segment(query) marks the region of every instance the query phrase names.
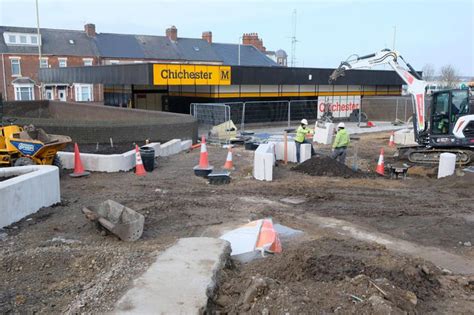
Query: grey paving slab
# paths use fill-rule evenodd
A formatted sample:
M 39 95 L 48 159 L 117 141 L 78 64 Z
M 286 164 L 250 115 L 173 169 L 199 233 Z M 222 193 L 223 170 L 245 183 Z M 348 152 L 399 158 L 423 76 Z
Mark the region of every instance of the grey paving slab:
M 158 255 L 156 260 L 142 276 L 135 280 L 132 288 L 117 302 L 114 314 L 199 314 L 205 309 L 208 299 L 216 284 L 217 273 L 224 265 L 230 254 L 230 246 L 228 242 L 220 239 L 205 237 L 196 237 L 194 238 L 182 238 L 174 245 Z

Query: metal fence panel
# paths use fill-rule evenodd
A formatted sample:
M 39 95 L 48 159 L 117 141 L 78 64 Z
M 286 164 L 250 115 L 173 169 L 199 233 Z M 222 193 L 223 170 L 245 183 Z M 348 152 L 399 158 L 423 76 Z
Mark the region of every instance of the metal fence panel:
M 190 106 L 190 114 L 197 119 L 198 123 L 198 133 L 201 135 L 206 135 L 210 143 L 211 142 L 228 142 L 222 140 L 215 136 L 210 133 L 213 127 L 225 123 L 229 126 L 224 125 L 225 131 L 226 137 L 228 140 L 232 127 L 230 122 L 231 118 L 231 113 L 230 106 L 226 104 L 220 103 L 191 103 Z

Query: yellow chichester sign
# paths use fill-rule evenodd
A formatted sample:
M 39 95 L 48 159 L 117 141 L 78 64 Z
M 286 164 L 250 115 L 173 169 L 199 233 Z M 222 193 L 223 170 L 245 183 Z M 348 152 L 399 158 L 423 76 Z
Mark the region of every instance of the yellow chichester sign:
M 153 64 L 153 79 L 154 85 L 231 85 L 231 66 L 192 65 L 165 64 Z

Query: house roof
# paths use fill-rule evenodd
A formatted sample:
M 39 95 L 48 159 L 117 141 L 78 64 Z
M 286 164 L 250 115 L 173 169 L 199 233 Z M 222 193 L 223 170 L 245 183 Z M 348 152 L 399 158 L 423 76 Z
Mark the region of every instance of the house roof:
M 86 34 L 82 31 L 69 30 L 51 29 L 42 28 L 40 31 L 42 42 L 41 50 L 43 55 L 58 55 L 81 56 L 97 56 L 97 50 L 96 46 Z M 3 36 L 0 36 L 0 53 L 38 54 L 38 50 L 37 46 L 6 45 L 3 35 L 4 32 L 26 33 L 35 34 L 37 32 L 36 28 L 18 27 L 0 26 L 0 32 Z M 73 44 L 69 43 L 72 39 Z
M 127 34 L 97 33 L 95 37 L 88 37 L 84 31 L 55 29 L 44 29 L 40 29 L 42 39 L 42 51 L 43 55 L 97 56 L 107 58 L 147 59 L 178 61 L 216 62 L 228 65 L 238 65 L 238 44 L 209 43 L 205 40 L 198 38 L 182 38 L 178 37 L 177 41 L 171 41 L 167 36 L 137 35 Z M 240 45 L 242 65 L 259 66 L 278 66 L 274 61 L 267 57 L 253 46 Z M 5 45 L 4 37 L 0 35 L 0 53 L 36 54 L 38 50 L 36 46 Z M 11 32 L 36 34 L 36 28 L 0 26 L 0 33 Z M 73 39 L 73 45 L 69 41 Z
M 258 49 L 251 45 L 225 44 L 217 43 L 213 43 L 212 46 L 216 52 L 222 59 L 223 63 L 227 65 L 239 65 L 239 48 L 240 50 L 240 65 L 245 66 L 279 66 L 278 64 L 258 50 Z

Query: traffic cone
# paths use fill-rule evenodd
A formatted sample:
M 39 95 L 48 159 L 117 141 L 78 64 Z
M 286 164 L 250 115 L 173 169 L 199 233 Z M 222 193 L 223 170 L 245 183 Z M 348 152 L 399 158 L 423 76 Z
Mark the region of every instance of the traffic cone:
M 82 177 L 90 175 L 90 172 L 88 172 L 84 170 L 80 156 L 79 148 L 77 143 L 75 143 L 74 150 L 74 172 L 71 174 L 69 174 L 70 176 L 75 178 L 80 177 Z
M 234 169 L 232 157 L 232 147 L 230 144 L 228 147 L 228 152 L 225 164 L 224 164 L 223 168 L 227 170 L 232 170 Z
M 389 144 L 387 144 L 391 147 L 395 146 L 394 139 L 394 132 L 392 131 L 389 141 Z
M 205 136 L 202 136 L 201 140 L 201 144 L 200 157 L 199 164 L 194 167 L 194 172 L 196 176 L 202 177 L 206 177 L 212 172 L 213 168 L 214 167 L 209 165 L 207 148 Z
M 199 168 L 204 169 L 209 168 L 208 154 L 207 149 L 205 136 L 202 136 L 201 141 L 201 147 L 199 164 Z
M 135 174 L 138 176 L 145 176 L 146 174 L 146 172 L 144 168 L 140 153 L 138 146 L 137 144 L 136 147 L 136 161 Z
M 382 148 L 380 152 L 380 153 L 376 169 L 376 173 L 378 173 L 380 175 L 384 176 L 384 149 Z

